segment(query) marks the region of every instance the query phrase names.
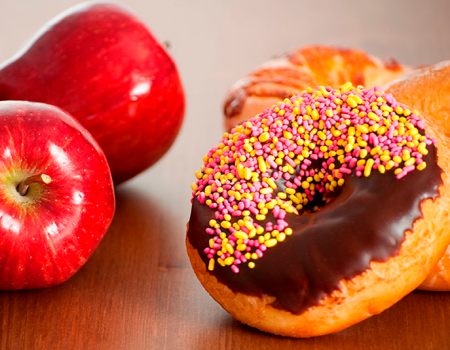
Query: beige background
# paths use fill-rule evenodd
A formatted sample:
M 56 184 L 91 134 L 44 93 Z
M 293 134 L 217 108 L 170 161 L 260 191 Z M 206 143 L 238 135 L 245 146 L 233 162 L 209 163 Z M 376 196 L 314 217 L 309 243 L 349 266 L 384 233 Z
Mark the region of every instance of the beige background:
M 193 173 L 200 165 L 201 158 L 219 139 L 222 133 L 222 121 L 221 108 L 224 95 L 232 83 L 277 53 L 311 44 L 325 44 L 359 48 L 383 58 L 392 57 L 403 63 L 414 65 L 435 63 L 450 57 L 450 0 L 417 1 L 401 0 L 354 1 L 348 0 L 208 0 L 177 1 L 171 0 L 125 0 L 121 2 L 136 12 L 149 27 L 160 41 L 170 41 L 170 52 L 177 64 L 185 87 L 187 99 L 187 111 L 183 128 L 173 148 L 156 166 L 122 187 L 135 186 L 145 183 L 146 191 L 159 196 L 163 187 L 152 187 L 151 181 L 163 181 L 162 186 L 168 186 L 167 191 L 172 192 L 175 186 L 180 193 L 179 203 L 187 203 L 190 197 L 189 185 L 194 179 Z M 24 45 L 43 24 L 65 9 L 80 2 L 67 0 L 0 0 L 0 61 L 6 60 Z M 189 213 L 189 205 L 177 205 L 177 212 L 187 221 Z M 187 158 L 193 161 L 180 168 L 175 163 Z M 172 170 L 183 174 L 171 174 Z
M 154 167 L 118 188 L 118 216 L 96 254 L 68 284 L 39 292 L 3 293 L 0 302 L 8 312 L 3 319 L 1 333 L 8 331 L 8 337 L 0 338 L 0 344 L 33 344 L 35 340 L 45 348 L 56 342 L 67 345 L 76 340 L 89 342 L 90 348 L 147 349 L 156 342 L 159 348 L 200 348 L 207 336 L 216 337 L 218 327 L 231 337 L 220 339 L 221 347 L 235 348 L 244 333 L 250 342 L 261 336 L 260 345 L 267 342 L 262 333 L 251 331 L 238 325 L 203 291 L 190 270 L 184 248 L 185 225 L 190 213 L 190 184 L 205 152 L 218 143 L 223 131 L 221 108 L 225 93 L 232 83 L 277 53 L 311 44 L 325 44 L 355 47 L 384 58 L 391 57 L 410 65 L 429 64 L 450 58 L 450 0 L 421 1 L 393 0 L 349 1 L 319 0 L 128 0 L 123 2 L 136 12 L 160 40 L 170 42 L 170 52 L 178 65 L 187 95 L 187 111 L 180 135 L 167 155 Z M 78 2 L 66 0 L 0 0 L 0 61 L 9 58 L 44 24 L 54 16 Z M 332 338 L 317 339 L 317 349 L 339 340 L 358 345 L 364 334 L 375 344 L 389 342 L 401 349 L 396 337 L 384 338 L 375 331 L 392 329 L 390 322 L 408 323 L 408 314 L 393 309 L 385 313 L 384 318 L 375 318 L 364 326 Z M 426 329 L 430 343 L 445 336 L 445 330 L 435 334 Z M 158 287 L 158 299 L 152 300 L 145 283 Z M 181 327 L 189 342 L 169 337 Z M 60 302 L 71 305 L 60 320 L 59 308 Z M 72 311 L 71 306 L 81 304 L 90 314 Z M 166 235 L 148 243 L 148 238 L 155 232 Z M 123 233 L 135 238 L 131 245 L 135 250 L 126 250 L 129 243 Z M 156 250 L 160 254 L 147 265 Z M 417 320 L 428 320 L 426 315 L 416 316 Z M 115 270 L 108 270 L 103 264 L 113 265 Z M 99 296 L 96 291 L 103 286 L 105 290 Z M 52 322 L 60 327 L 52 328 L 47 326 Z M 300 344 L 286 341 L 285 346 Z M 406 333 L 397 339 L 409 339 Z M 417 322 L 415 330 L 424 329 Z M 155 251 L 152 247 L 153 243 L 159 245 Z M 174 254 L 165 253 L 170 248 Z M 44 317 L 42 325 L 37 320 Z M 91 290 L 85 287 L 91 282 Z M 409 306 L 409 298 L 403 305 Z M 110 285 L 118 286 L 112 291 Z

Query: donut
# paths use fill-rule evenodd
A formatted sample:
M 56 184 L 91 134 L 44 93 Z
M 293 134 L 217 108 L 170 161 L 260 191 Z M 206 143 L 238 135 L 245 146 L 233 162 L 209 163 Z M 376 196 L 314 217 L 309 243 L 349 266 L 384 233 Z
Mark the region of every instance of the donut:
M 192 185 L 192 208 L 186 236 L 187 252 L 195 274 L 207 292 L 228 312 L 240 322 L 270 333 L 293 337 L 310 337 L 338 331 L 385 310 L 418 286 L 442 256 L 450 241 L 449 211 L 450 195 L 447 172 L 450 162 L 448 151 L 449 139 L 437 132 L 437 125 L 430 121 L 426 126 L 418 111 L 401 104 L 378 88 L 367 88 L 346 83 L 337 90 L 322 86 L 316 89 L 309 88 L 297 95 L 292 95 L 225 134 L 219 144 L 207 153 Z
M 249 119 L 266 108 L 289 96 L 290 93 L 299 93 L 309 86 L 317 86 L 321 85 L 337 87 L 349 81 L 356 85 L 363 85 L 367 87 L 380 86 L 400 77 L 410 69 L 401 65 L 393 59 L 383 60 L 377 57 L 369 55 L 361 50 L 323 46 L 308 46 L 303 48 L 282 54 L 270 60 L 253 72 L 236 82 L 227 93 L 223 109 L 225 130 L 230 131 L 232 127 Z
M 401 101 L 407 104 L 412 104 L 423 113 L 426 120 L 430 119 L 437 124 L 440 129 L 447 137 L 450 136 L 450 61 L 444 61 L 432 66 L 420 68 L 410 72 L 403 77 L 390 83 L 386 87 L 387 91 L 393 94 Z M 450 291 L 450 246 L 444 255 L 436 266 L 432 270 L 424 282 L 420 285 L 418 289 L 433 291 Z

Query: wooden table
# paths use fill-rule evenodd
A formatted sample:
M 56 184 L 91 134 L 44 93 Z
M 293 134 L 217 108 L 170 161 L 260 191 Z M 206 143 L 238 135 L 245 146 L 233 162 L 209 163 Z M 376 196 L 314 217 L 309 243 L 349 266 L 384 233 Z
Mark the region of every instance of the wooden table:
M 374 2 L 331 1 L 276 1 L 267 0 L 180 1 L 148 2 L 139 0 L 128 2 L 162 40 L 170 40 L 172 54 L 179 66 L 186 90 L 188 106 L 184 126 L 174 146 L 160 162 L 148 171 L 118 188 L 116 215 L 108 233 L 90 261 L 68 282 L 49 289 L 0 293 L 0 349 L 282 349 L 297 348 L 322 349 L 450 349 L 450 293 L 414 292 L 388 310 L 342 332 L 312 339 L 288 339 L 262 333 L 236 322 L 212 300 L 200 285 L 190 267 L 184 247 L 185 227 L 190 211 L 190 185 L 205 153 L 218 142 L 222 133 L 221 104 L 227 88 L 237 79 L 277 52 L 314 43 L 354 46 L 383 57 L 392 57 L 409 64 L 430 64 L 450 57 L 450 47 L 448 37 L 450 4 L 447 0 L 429 2 L 385 0 Z M 0 59 L 5 59 L 12 55 L 29 36 L 51 17 L 77 1 L 27 1 L 10 3 L 7 9 L 0 11 L 0 30 L 8 35 L 0 39 Z

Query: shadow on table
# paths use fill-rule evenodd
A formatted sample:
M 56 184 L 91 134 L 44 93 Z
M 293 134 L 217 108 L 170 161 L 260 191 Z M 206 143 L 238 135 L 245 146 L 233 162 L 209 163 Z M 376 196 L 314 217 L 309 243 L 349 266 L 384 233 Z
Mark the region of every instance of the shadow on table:
M 306 339 L 300 339 L 286 338 L 264 333 L 240 323 L 224 313 L 216 317 L 214 325 L 209 323 L 208 332 L 212 339 L 226 340 L 220 348 L 230 349 L 240 345 L 242 349 L 245 343 L 245 349 L 289 349 L 293 348 L 324 349 L 362 349 L 366 350 L 379 349 L 441 349 L 448 348 L 448 342 L 450 338 L 450 293 L 436 293 L 415 291 L 389 309 L 343 331 L 328 335 Z M 196 343 L 203 341 L 207 342 L 209 337 L 200 336 L 196 339 Z M 197 346 L 189 346 L 188 349 L 193 349 Z
M 0 348 L 54 349 L 103 348 L 102 344 L 114 344 L 116 349 L 125 348 L 132 349 L 132 340 L 137 338 L 136 332 L 142 332 L 154 318 L 159 290 L 158 262 L 163 233 L 175 230 L 172 226 L 176 221 L 169 218 L 161 205 L 148 196 L 129 188 L 123 190 L 119 188 L 116 194 L 117 205 L 114 219 L 106 235 L 89 261 L 68 281 L 58 286 L 46 289 L 0 293 L 0 320 L 2 327 L 0 338 Z

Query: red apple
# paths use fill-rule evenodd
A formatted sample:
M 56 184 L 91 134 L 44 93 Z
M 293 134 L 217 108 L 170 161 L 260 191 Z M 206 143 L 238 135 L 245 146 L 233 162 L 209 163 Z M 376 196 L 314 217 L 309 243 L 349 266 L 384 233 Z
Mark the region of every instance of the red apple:
M 13 101 L 1 101 L 0 106 L 0 290 L 40 288 L 56 285 L 70 278 L 89 258 L 103 237 L 113 217 L 115 204 L 112 180 L 106 158 L 102 150 L 86 129 L 67 113 L 56 107 L 40 103 Z
M 163 48 L 140 20 L 131 13 L 116 4 L 96 3 L 78 5 L 63 13 L 45 26 L 24 50 L 0 67 L 0 100 L 24 100 L 48 103 L 63 108 L 80 121 L 90 132 L 104 150 L 116 185 L 138 174 L 156 162 L 170 147 L 179 131 L 183 119 L 185 102 L 183 90 L 175 64 Z

